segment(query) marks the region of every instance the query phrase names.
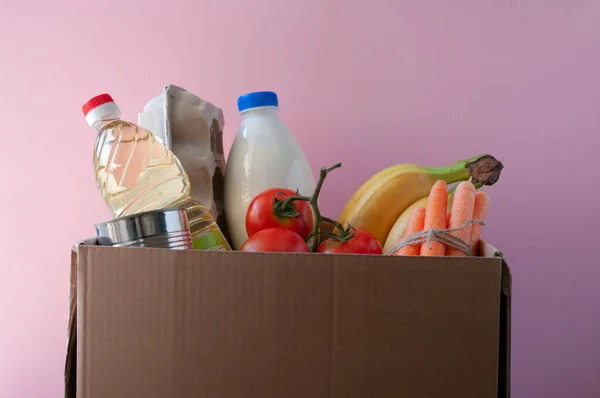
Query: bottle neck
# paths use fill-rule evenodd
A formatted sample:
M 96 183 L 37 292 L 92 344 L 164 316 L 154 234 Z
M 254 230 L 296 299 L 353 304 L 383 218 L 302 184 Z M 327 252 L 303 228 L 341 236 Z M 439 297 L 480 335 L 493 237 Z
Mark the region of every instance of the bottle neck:
M 91 126 L 93 129 L 99 133 L 110 123 L 120 119 L 120 113 L 111 113 L 113 114 L 108 114 L 104 116 L 100 119 L 94 122 Z
M 278 117 L 278 108 L 273 106 L 269 106 L 271 107 L 266 107 L 254 108 L 246 110 L 242 112 L 241 113 L 243 119 L 260 116 L 265 117 L 265 116 L 274 117 Z

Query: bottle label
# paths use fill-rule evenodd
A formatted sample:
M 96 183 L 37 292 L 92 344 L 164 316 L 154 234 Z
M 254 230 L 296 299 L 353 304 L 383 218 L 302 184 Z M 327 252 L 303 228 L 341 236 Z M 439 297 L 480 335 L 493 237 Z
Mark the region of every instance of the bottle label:
M 220 230 L 213 231 L 208 231 L 194 239 L 192 243 L 194 250 L 223 251 L 230 251 L 231 247 L 226 240 Z

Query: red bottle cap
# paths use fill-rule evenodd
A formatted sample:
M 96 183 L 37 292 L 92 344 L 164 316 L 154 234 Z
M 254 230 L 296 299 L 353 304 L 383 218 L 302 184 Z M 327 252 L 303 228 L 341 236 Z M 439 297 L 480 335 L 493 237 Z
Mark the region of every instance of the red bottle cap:
M 95 96 L 82 106 L 82 110 L 85 116 L 93 109 L 98 107 L 99 106 L 110 102 L 114 102 L 113 98 L 108 94 L 102 94 Z

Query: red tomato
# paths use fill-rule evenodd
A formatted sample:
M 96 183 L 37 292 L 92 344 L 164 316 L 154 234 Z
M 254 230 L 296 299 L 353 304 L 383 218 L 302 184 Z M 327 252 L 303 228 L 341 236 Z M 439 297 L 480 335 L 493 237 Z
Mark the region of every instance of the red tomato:
M 305 239 L 309 236 L 313 228 L 313 213 L 310 204 L 306 201 L 295 201 L 291 204 L 292 208 L 288 210 L 288 214 L 297 213 L 296 217 L 285 216 L 278 213 L 274 206 L 277 202 L 282 201 L 291 196 L 297 196 L 296 192 L 288 189 L 276 188 L 272 188 L 261 193 L 252 200 L 246 214 L 246 229 L 249 237 L 264 229 L 279 227 L 293 231 Z
M 317 249 L 317 253 L 340 254 L 382 254 L 382 246 L 373 234 L 368 231 L 359 229 L 355 231 L 355 235 L 344 243 L 334 238 L 328 238 L 319 245 Z
M 296 233 L 287 229 L 281 228 L 270 228 L 259 231 L 250 237 L 241 247 L 241 251 L 248 252 L 309 252 L 309 249 L 306 243 L 302 237 Z

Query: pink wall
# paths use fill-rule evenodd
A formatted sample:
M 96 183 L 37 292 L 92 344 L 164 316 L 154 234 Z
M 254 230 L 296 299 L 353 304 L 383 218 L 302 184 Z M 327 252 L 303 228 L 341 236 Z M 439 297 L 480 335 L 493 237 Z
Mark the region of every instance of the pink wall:
M 159 0 L 114 1 L 3 1 L 0 13 L 0 112 L 3 124 L 1 167 L 4 171 L 0 202 L 3 212 L 0 233 L 0 398 L 61 397 L 67 308 L 69 250 L 74 240 L 93 234 L 93 224 L 109 216 L 94 186 L 90 159 L 95 135 L 87 127 L 79 110 L 83 102 L 99 92 L 111 92 L 129 119 L 136 120 L 137 111 L 168 82 L 180 85 L 222 106 L 226 116 L 226 148 L 230 145 L 239 121 L 235 107 L 236 96 L 249 90 L 272 89 L 280 94 L 283 118 L 302 143 L 314 168 L 342 161 L 344 166 L 331 177 L 323 196 L 324 210 L 334 216 L 364 179 L 385 166 L 408 161 L 440 166 L 484 151 L 501 158 L 506 167 L 499 185 L 488 190 L 494 200 L 485 236 L 507 254 L 514 273 L 513 392 L 516 398 L 600 397 L 600 343 L 600 268 L 593 249 L 597 245 L 598 199 L 597 175 L 600 126 L 600 3 L 596 0 L 531 0 L 527 1 L 429 0 L 178 1 L 171 5 Z

